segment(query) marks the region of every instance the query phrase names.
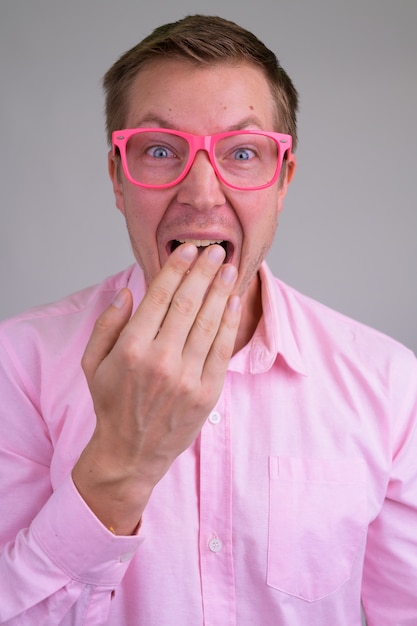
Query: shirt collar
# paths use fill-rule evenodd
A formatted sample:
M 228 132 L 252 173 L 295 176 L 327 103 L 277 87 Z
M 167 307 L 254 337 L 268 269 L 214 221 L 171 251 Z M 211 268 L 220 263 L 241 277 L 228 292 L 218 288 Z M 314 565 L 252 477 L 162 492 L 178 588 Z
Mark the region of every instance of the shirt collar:
M 264 262 L 259 271 L 261 282 L 262 304 L 263 314 L 254 335 L 247 345 L 231 358 L 229 370 L 244 373 L 258 374 L 269 370 L 280 356 L 290 368 L 296 372 L 305 375 L 307 374 L 305 363 L 300 353 L 291 324 L 291 313 L 285 286 L 273 276 L 267 264 Z M 127 285 L 133 294 L 135 311 L 147 289 L 143 273 L 139 266 L 135 264 L 132 269 Z
M 307 375 L 306 366 L 298 347 L 291 324 L 291 317 L 288 300 L 285 293 L 285 285 L 276 279 L 272 274 L 265 261 L 259 271 L 261 282 L 262 305 L 263 313 L 257 328 L 250 342 L 232 358 L 229 370 L 255 374 L 268 371 L 280 356 L 289 368 L 300 374 Z

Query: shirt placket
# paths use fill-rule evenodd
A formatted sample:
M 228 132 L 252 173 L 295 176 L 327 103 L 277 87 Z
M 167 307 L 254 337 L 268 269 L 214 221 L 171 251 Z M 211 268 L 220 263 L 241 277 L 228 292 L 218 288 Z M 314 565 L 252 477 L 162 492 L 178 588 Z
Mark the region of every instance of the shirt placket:
M 201 432 L 200 499 L 200 535 L 199 539 L 204 626 L 235 626 L 235 589 L 232 546 L 232 474 L 230 428 L 230 419 L 227 411 L 226 392 L 227 384 L 226 382 L 221 398 L 209 416 Z

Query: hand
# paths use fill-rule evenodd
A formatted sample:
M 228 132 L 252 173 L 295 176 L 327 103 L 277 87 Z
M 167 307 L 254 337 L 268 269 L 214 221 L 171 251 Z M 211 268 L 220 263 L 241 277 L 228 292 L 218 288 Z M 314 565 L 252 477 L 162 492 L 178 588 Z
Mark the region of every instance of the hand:
M 185 243 L 174 251 L 152 283 L 137 310 L 131 318 L 132 296 L 127 289 L 121 291 L 113 304 L 98 319 L 85 352 L 82 364 L 94 403 L 97 419 L 96 429 L 73 471 L 74 482 L 87 503 L 101 520 L 121 534 L 132 532 L 139 520 L 153 489 L 179 454 L 192 444 L 219 396 L 233 349 L 240 318 L 240 305 L 238 296 L 231 296 L 237 272 L 232 265 L 223 265 L 224 251 L 219 245 L 209 246 L 197 259 L 197 248 Z

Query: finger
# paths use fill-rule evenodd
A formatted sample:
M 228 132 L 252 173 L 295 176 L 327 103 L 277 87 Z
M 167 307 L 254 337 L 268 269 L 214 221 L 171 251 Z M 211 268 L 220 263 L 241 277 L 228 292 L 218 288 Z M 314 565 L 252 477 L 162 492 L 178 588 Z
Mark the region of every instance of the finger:
M 212 245 L 202 253 L 190 271 L 173 296 L 171 304 L 168 310 L 157 340 L 169 344 L 172 340 L 178 345 L 186 342 L 191 329 L 195 323 L 198 313 L 206 299 L 210 286 L 223 263 L 225 254 L 224 249 L 218 245 Z M 223 309 L 230 291 L 224 296 Z
M 234 352 L 237 335 L 241 317 L 241 302 L 240 297 L 236 295 L 232 295 L 228 301 L 217 333 L 205 362 L 201 378 L 203 385 L 215 383 L 213 384 L 218 385 L 223 384 L 224 377 L 231 358 Z
M 220 269 L 207 293 L 205 300 L 196 317 L 186 342 L 183 353 L 184 360 L 192 364 L 201 363 L 201 371 L 204 366 L 205 362 L 222 323 L 228 323 L 229 317 L 225 318 L 226 322 L 223 322 L 224 314 L 228 315 L 225 310 L 230 296 L 235 284 L 237 276 L 237 269 L 231 265 L 224 265 Z M 233 343 L 234 337 L 229 340 Z
M 197 248 L 191 244 L 183 244 L 176 249 L 169 257 L 161 270 L 148 287 L 146 294 L 132 317 L 130 324 L 125 330 L 125 333 L 132 332 L 137 339 L 147 340 L 153 340 L 159 331 L 169 309 L 174 295 L 189 271 L 197 255 Z
M 131 293 L 126 287 L 117 293 L 112 303 L 99 317 L 96 322 L 93 330 L 82 358 L 82 366 L 89 385 L 98 367 L 111 351 L 118 339 L 122 330 L 128 322 L 132 312 L 133 300 Z

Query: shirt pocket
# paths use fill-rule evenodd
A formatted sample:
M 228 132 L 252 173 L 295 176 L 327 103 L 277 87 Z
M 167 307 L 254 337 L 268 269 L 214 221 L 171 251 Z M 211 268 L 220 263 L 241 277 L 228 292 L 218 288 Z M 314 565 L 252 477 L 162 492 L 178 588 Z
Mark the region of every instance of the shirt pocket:
M 267 568 L 267 584 L 288 594 L 310 601 L 315 601 L 332 593 L 348 580 L 359 548 L 364 545 L 367 526 L 366 518 L 367 510 L 365 468 L 360 460 L 303 459 L 290 457 L 270 457 L 269 464 L 270 476 L 268 555 Z

